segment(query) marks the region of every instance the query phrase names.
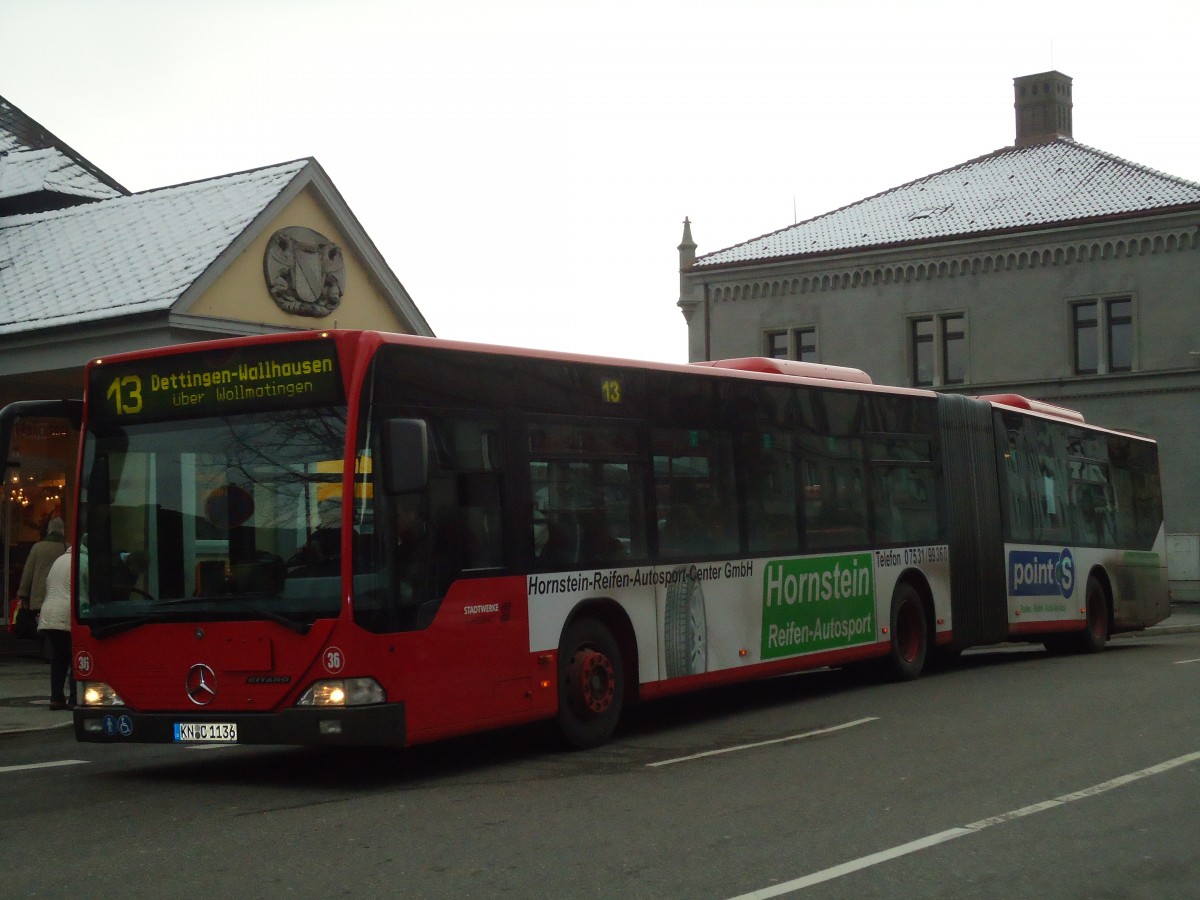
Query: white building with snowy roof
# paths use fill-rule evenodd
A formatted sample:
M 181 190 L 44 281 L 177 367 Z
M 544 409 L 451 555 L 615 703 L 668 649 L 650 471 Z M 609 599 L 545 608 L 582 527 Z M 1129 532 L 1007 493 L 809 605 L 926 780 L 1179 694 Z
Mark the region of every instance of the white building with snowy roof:
M 1015 393 L 1079 409 L 1092 423 L 1151 434 L 1159 439 L 1173 584 L 1178 596 L 1195 594 L 1200 559 L 1200 375 L 1200 184 L 1164 174 L 1074 141 L 1070 78 L 1057 71 L 1015 78 L 1016 139 L 1013 145 L 760 237 L 699 256 L 687 221 L 680 247 L 680 306 L 688 322 L 691 361 L 762 355 L 860 367 L 876 381 L 972 394 Z

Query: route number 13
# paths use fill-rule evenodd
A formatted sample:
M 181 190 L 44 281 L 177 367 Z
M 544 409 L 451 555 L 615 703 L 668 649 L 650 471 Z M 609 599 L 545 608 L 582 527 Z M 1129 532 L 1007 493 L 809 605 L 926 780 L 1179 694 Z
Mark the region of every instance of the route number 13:
M 133 375 L 128 375 L 114 379 L 107 390 L 106 398 L 112 401 L 117 415 L 132 415 L 140 413 L 143 407 L 142 384 L 140 377 Z

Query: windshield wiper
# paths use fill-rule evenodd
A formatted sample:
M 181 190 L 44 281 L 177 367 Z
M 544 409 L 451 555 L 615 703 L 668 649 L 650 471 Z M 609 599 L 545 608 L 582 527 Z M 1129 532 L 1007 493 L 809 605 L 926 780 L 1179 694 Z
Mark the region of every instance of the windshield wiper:
M 224 604 L 235 604 L 241 609 L 281 625 L 301 635 L 306 635 L 311 628 L 311 623 L 298 622 L 274 611 L 247 602 L 241 597 L 226 595 L 201 595 L 190 597 L 178 598 L 156 601 L 152 606 L 157 607 L 187 605 L 209 602 L 214 602 Z M 263 593 L 250 596 L 269 597 L 273 595 Z
M 126 631 L 131 630 L 152 622 L 163 621 L 163 616 L 140 616 L 104 625 L 90 625 L 91 636 L 98 639 L 105 638 Z
M 234 603 L 240 609 L 281 625 L 298 634 L 306 636 L 313 624 L 296 621 L 271 610 L 248 603 L 240 598 L 227 595 L 208 595 L 155 601 L 153 606 L 157 608 L 180 605 L 188 605 L 205 602 Z M 155 622 L 170 621 L 160 614 L 137 616 L 103 625 L 90 625 L 91 635 L 99 640 Z M 271 595 L 261 594 L 265 597 Z
M 300 635 L 307 635 L 313 623 L 302 623 L 270 610 L 246 603 L 240 603 L 241 607 L 247 611 L 277 623 Z

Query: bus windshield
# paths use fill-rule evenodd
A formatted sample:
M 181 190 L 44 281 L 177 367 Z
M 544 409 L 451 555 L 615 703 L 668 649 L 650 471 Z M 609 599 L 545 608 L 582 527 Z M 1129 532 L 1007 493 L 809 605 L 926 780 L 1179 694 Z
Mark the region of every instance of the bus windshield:
M 185 420 L 115 424 L 94 422 L 87 435 L 82 481 L 80 576 L 77 617 L 95 631 L 132 627 L 149 621 L 246 618 L 271 619 L 295 628 L 310 625 L 316 618 L 337 616 L 340 606 L 342 463 L 345 444 L 345 406 L 338 405 L 305 410 L 269 410 Z

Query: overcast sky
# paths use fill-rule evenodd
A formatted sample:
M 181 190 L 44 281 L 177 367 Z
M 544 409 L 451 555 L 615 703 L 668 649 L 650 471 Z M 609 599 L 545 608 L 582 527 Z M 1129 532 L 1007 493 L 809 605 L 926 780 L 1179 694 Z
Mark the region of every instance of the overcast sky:
M 1074 79 L 1074 137 L 1085 144 L 1189 180 L 1200 181 L 1200 117 L 1196 112 L 1200 4 L 1105 2 L 842 2 L 482 0 L 196 0 L 190 1 L 0 0 L 0 94 L 128 188 L 140 191 L 310 156 L 318 159 L 439 337 L 686 362 L 686 327 L 678 307 L 677 247 L 688 215 L 701 255 L 758 236 L 1009 145 L 1014 137 L 1012 78 L 1057 69 Z

